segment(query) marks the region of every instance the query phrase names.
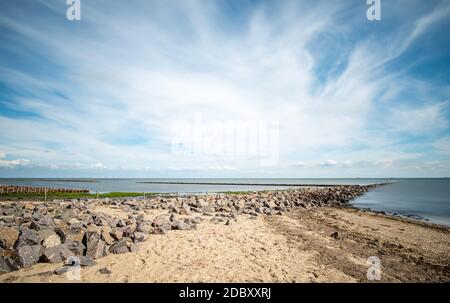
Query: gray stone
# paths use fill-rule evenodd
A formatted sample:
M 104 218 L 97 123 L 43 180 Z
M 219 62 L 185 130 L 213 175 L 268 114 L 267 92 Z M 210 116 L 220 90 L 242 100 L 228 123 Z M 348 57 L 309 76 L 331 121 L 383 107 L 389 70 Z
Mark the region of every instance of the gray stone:
M 145 241 L 147 237 L 145 233 L 139 232 L 135 232 L 133 236 L 134 241 L 137 242 L 143 242 Z
M 109 250 L 111 253 L 118 254 L 129 252 L 128 246 L 129 246 L 132 242 L 130 238 L 122 238 L 122 239 L 116 242 L 110 246 Z
M 208 206 L 204 206 L 200 208 L 202 209 L 201 210 L 204 215 L 211 215 L 214 211 L 214 209 L 212 207 Z
M 45 262 L 52 263 L 59 263 L 63 262 L 72 256 L 74 256 L 74 253 L 70 250 L 68 248 L 65 244 L 60 244 L 60 245 L 44 249 L 41 259 Z
M 331 237 L 337 240 L 338 239 L 340 239 L 340 236 L 338 232 L 337 231 L 330 235 Z
M 149 232 L 149 228 L 147 224 L 142 222 L 141 222 L 137 224 L 136 229 L 137 232 L 141 232 L 145 234 L 148 234 Z
M 106 246 L 105 242 L 95 237 L 93 237 L 87 242 L 86 247 L 86 256 L 96 259 L 106 256 Z
M 153 220 L 152 225 L 154 227 L 158 227 L 166 230 L 170 230 L 171 228 L 171 224 L 170 217 L 167 215 L 159 215 Z
M 40 245 L 43 239 L 42 238 L 36 230 L 32 229 L 23 229 L 20 235 L 18 240 L 15 245 L 15 248 L 17 248 L 25 245 L 26 246 Z
M 129 248 L 130 252 L 136 252 L 140 249 L 140 245 L 135 243 L 131 243 Z
M 65 240 L 67 241 L 64 243 L 70 251 L 72 251 L 75 255 L 76 256 L 82 256 L 84 253 L 86 249 L 85 245 L 81 242 L 69 240 Z
M 18 248 L 17 249 L 14 256 L 14 259 L 19 266 L 22 267 L 29 267 L 33 265 L 39 261 L 41 255 L 43 250 L 41 246 L 39 245 L 34 245 L 32 246 L 22 246 Z
M 8 273 L 20 269 L 20 266 L 10 257 L 8 257 L 0 256 L 0 274 Z
M 181 208 L 179 212 L 180 215 L 190 215 L 191 213 L 190 207 L 185 203 L 183 203 Z
M 190 230 L 191 228 L 192 227 L 188 224 L 182 221 L 175 221 L 177 222 L 172 222 L 172 229 L 177 230 Z
M 111 274 L 112 272 L 111 270 L 106 267 L 99 269 L 99 273 L 102 274 Z
M 60 267 L 54 271 L 54 274 L 59 275 L 65 274 L 66 273 L 74 267 L 66 265 L 65 265 L 61 267 Z
M 152 232 L 153 234 L 164 235 L 168 233 L 168 230 L 162 227 L 155 227 Z

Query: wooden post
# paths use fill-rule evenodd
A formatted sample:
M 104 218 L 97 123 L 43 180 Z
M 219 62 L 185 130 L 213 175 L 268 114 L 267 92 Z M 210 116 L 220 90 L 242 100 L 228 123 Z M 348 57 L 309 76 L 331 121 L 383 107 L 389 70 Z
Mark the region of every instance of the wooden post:
M 44 201 L 48 200 L 47 199 L 47 187 L 45 187 L 44 196 Z
M 145 191 L 143 194 L 144 199 L 145 201 Z

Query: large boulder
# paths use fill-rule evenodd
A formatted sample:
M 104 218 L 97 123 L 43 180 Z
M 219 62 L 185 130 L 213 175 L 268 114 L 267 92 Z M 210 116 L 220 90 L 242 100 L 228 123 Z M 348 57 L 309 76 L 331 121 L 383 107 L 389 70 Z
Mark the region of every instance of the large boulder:
M 103 257 L 107 255 L 108 251 L 108 248 L 104 241 L 96 237 L 92 237 L 87 240 L 86 247 L 86 256 L 90 257 L 93 259 L 98 259 Z
M 10 257 L 0 256 L 0 275 L 6 273 L 7 273 L 18 270 L 21 267 Z
M 43 249 L 41 245 L 35 245 L 31 246 L 20 246 L 20 247 L 16 249 L 14 259 L 19 266 L 22 267 L 29 267 L 33 265 L 38 262 L 40 258 L 43 251 Z
M 15 249 L 16 248 L 23 246 L 27 246 L 40 245 L 43 239 L 42 238 L 38 231 L 37 231 L 33 229 L 23 229 L 21 232 L 20 236 L 15 245 Z
M 0 227 L 0 246 L 4 248 L 9 249 L 14 247 L 14 245 L 18 239 L 20 234 L 19 230 L 17 228 L 7 227 Z
M 63 262 L 72 256 L 74 256 L 74 253 L 64 244 L 60 244 L 60 245 L 44 249 L 42 256 L 42 261 L 50 263 L 59 263 Z

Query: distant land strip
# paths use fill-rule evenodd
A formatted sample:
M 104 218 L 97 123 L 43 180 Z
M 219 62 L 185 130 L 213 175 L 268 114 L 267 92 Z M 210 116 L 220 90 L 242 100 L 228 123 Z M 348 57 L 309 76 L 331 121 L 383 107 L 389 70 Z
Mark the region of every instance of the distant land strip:
M 231 185 L 236 186 L 234 185 L 241 186 L 239 185 L 246 186 L 273 186 L 296 187 L 328 187 L 343 186 L 346 184 L 284 184 L 262 183 L 226 183 L 204 182 L 187 182 L 165 181 L 140 181 L 142 182 L 137 182 L 135 183 L 152 184 L 169 184 L 192 185 Z
M 54 182 L 74 182 L 76 183 L 80 182 L 91 183 L 95 183 L 99 182 L 95 180 L 91 180 L 75 179 L 37 179 L 37 181 Z

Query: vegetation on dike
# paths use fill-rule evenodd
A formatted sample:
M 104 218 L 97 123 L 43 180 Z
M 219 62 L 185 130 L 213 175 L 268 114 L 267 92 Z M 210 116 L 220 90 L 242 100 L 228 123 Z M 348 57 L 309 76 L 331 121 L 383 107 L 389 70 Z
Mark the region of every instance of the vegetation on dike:
M 111 192 L 109 193 L 103 193 L 99 194 L 95 193 L 47 193 L 46 197 L 47 200 L 58 199 L 72 199 L 95 198 L 115 198 L 138 197 L 144 197 L 144 192 Z M 45 200 L 45 193 L 5 193 L 0 196 L 0 200 Z M 147 197 L 158 195 L 155 193 L 145 193 L 146 198 Z

